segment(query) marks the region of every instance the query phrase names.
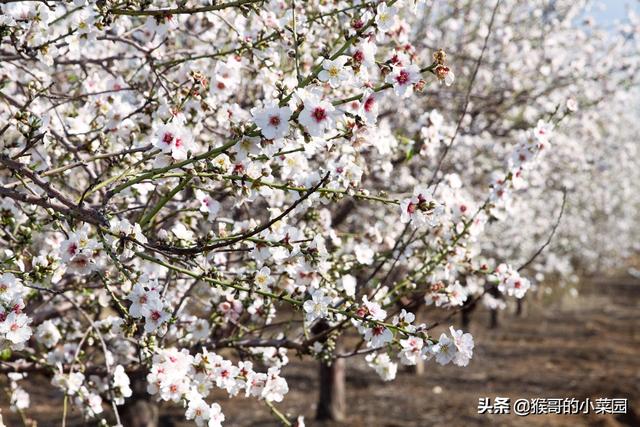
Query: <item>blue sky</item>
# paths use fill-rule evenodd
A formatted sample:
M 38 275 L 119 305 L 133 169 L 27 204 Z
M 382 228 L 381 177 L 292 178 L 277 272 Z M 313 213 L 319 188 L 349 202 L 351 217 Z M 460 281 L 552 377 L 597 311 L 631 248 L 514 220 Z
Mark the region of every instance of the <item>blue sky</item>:
M 616 21 L 625 20 L 627 8 L 629 7 L 636 11 L 637 14 L 640 14 L 640 1 L 636 0 L 601 0 L 595 3 L 599 4 L 594 9 L 592 15 L 595 18 L 602 24 L 612 24 Z

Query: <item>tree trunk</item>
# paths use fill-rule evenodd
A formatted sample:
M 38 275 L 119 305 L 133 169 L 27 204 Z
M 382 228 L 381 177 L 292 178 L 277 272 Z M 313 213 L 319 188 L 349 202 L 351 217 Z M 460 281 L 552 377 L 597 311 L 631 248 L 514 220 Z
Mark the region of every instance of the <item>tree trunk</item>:
M 324 420 L 343 421 L 345 418 L 345 408 L 346 404 L 345 393 L 345 360 L 341 358 L 333 360 L 331 365 L 323 363 L 320 364 L 319 374 L 320 378 L 320 385 L 319 398 L 316 417 L 319 420 Z
M 160 427 L 159 407 L 157 403 L 151 400 L 149 395 L 146 390 L 146 380 L 144 375 L 130 375 L 131 382 L 132 396 L 126 400 L 120 411 L 121 420 L 124 427 Z M 163 420 L 162 427 L 169 427 L 173 425 L 169 420 Z
M 159 427 L 159 410 L 156 403 L 145 399 L 139 399 L 131 397 L 132 401 L 124 406 L 121 415 L 123 426 L 132 427 Z
M 522 317 L 524 312 L 524 297 L 516 300 L 517 306 L 516 304 L 516 309 L 515 313 L 516 317 Z
M 490 329 L 494 329 L 498 328 L 499 321 L 498 320 L 498 311 L 500 311 L 496 308 L 492 308 L 491 310 L 490 308 L 490 316 L 489 327 Z M 488 291 L 488 293 L 497 299 L 503 298 L 497 287 L 493 286 Z
M 345 420 L 346 399 L 345 391 L 346 387 L 345 382 L 345 358 L 337 358 L 329 362 L 320 362 L 319 371 L 319 391 L 316 415 L 316 420 L 324 420 L 341 421 Z M 314 334 L 320 333 L 329 327 L 326 322 L 320 321 L 311 329 Z M 335 353 L 339 353 L 341 348 L 339 340 L 335 346 Z
M 413 365 L 407 366 L 407 371 L 415 376 L 423 376 L 425 372 L 425 365 L 423 360 L 418 360 L 416 364 L 417 365 Z
M 471 320 L 470 311 L 465 307 L 464 307 L 461 312 L 461 326 L 463 330 L 467 331 Z
M 477 306 L 477 302 L 470 302 L 469 298 L 463 305 L 461 312 L 461 326 L 464 331 L 468 330 L 471 320 L 471 316 L 473 312 Z
M 489 327 L 490 329 L 494 329 L 498 328 L 498 309 L 495 309 L 495 308 L 490 310 L 490 318 Z

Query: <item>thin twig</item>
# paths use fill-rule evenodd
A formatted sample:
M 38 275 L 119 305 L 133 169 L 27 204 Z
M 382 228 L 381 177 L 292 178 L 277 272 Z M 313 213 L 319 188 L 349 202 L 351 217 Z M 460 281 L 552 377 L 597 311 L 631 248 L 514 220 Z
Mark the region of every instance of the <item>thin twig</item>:
M 449 151 L 453 144 L 458 134 L 467 111 L 469 105 L 471 92 L 479 69 L 491 34 L 497 10 L 501 0 L 497 0 L 496 4 L 493 9 L 487 33 L 485 37 L 483 47 L 480 55 L 477 61 L 466 92 L 463 110 L 458 120 L 453 136 L 445 148 L 441 156 L 429 182 L 429 187 L 435 183 L 434 193 L 441 180 L 436 181 L 437 176 Z
M 544 250 L 551 242 L 554 236 L 559 225 L 564 212 L 567 196 L 567 189 L 563 187 L 562 191 L 563 195 L 562 202 L 558 216 L 545 243 L 524 263 L 516 270 L 519 272 L 521 271 L 531 264 Z
M 173 246 L 156 244 L 151 246 L 156 249 L 174 254 L 191 255 L 209 251 L 234 244 L 256 235 L 272 226 L 286 216 L 321 187 L 328 180 L 330 173 L 328 172 L 316 185 L 308 189 L 306 193 L 304 194 L 290 206 L 279 215 L 271 220 L 264 223 L 247 232 L 221 242 L 215 243 L 210 245 L 198 246 L 187 248 L 182 248 Z

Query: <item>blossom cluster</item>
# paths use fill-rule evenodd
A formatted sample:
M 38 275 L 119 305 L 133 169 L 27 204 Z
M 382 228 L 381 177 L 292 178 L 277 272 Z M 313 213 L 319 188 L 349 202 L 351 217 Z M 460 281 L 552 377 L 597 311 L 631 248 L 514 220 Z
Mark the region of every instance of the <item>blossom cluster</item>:
M 287 381 L 279 375 L 278 367 L 272 367 L 265 373 L 254 371 L 252 362 L 240 362 L 236 365 L 220 356 L 205 349 L 193 356 L 185 349 L 166 348 L 154 355 L 150 372 L 147 377 L 149 393 L 164 401 L 184 402 L 187 409 L 185 413 L 186 418 L 195 421 L 196 425 L 213 427 L 222 425 L 225 418 L 218 403 L 207 404 L 205 400 L 213 386 L 226 390 L 231 397 L 241 393 L 271 402 L 280 402 L 288 391 Z
M 252 396 L 289 421 L 275 406 L 289 392 L 284 369 L 292 354 L 327 364 L 338 358 L 361 357 L 385 381 L 397 377 L 398 367 L 430 361 L 466 367 L 473 355 L 474 338 L 453 326 L 452 315 L 482 299 L 492 309 L 505 307 L 535 290 L 574 279 L 575 273 L 627 259 L 638 250 L 637 143 L 638 123 L 630 103 L 637 101 L 639 21 L 631 14 L 628 24 L 604 31 L 588 19 L 582 2 L 558 0 L 552 9 L 528 2 L 471 2 L 461 15 L 452 1 L 388 0 L 371 2 L 251 0 L 227 2 L 75 2 L 10 2 L 0 7 L 1 58 L 0 207 L 0 348 L 10 380 L 11 405 L 18 411 L 33 407 L 23 385 L 29 372 L 46 373 L 69 402 L 95 423 L 124 416 L 140 380 L 157 400 L 185 407 L 185 417 L 199 426 L 223 424 L 223 402 L 211 401 L 214 385 L 230 396 Z
M 531 287 L 529 280 L 520 276 L 520 274 L 510 266 L 505 264 L 501 264 L 496 267 L 494 275 L 495 279 L 498 283 L 498 287 L 500 291 L 516 298 L 523 298 L 526 293 Z
M 146 284 L 136 283 L 133 287 L 127 298 L 132 303 L 129 307 L 129 314 L 135 318 L 140 318 L 144 317 L 145 322 L 144 327 L 145 332 L 153 332 L 168 321 L 171 315 L 167 310 L 163 302 L 160 294 L 161 290 L 157 279 L 148 281 Z
M 33 321 L 23 311 L 25 306 L 24 299 L 27 290 L 22 284 L 20 280 L 11 273 L 5 273 L 0 276 L 0 336 L 2 349 L 9 348 L 18 349 L 22 349 L 33 333 L 30 325 Z

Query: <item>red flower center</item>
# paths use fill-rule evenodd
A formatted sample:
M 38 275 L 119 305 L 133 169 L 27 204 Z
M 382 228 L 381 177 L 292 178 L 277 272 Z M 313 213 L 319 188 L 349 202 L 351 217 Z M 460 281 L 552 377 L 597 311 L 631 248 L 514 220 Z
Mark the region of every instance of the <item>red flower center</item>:
M 356 312 L 357 316 L 360 317 L 364 317 L 368 315 L 369 313 L 369 311 L 367 307 L 364 306 L 359 308 L 358 309 Z
M 269 124 L 272 126 L 279 126 L 281 122 L 281 120 L 279 116 L 275 115 L 269 118 Z
M 312 112 L 312 116 L 318 123 L 326 119 L 327 117 L 326 111 L 324 109 L 320 107 L 316 107 Z
M 410 78 L 409 73 L 405 70 L 401 70 L 397 76 L 396 75 L 396 80 L 400 85 L 404 85 L 408 83 Z
M 163 139 L 162 141 L 166 144 L 171 144 L 173 141 L 174 137 L 172 133 L 168 132 L 166 132 L 163 137 Z
M 86 267 L 89 263 L 89 261 L 87 258 L 83 257 L 77 258 L 77 257 L 72 260 L 72 263 L 78 267 L 78 268 L 82 268 Z
M 69 245 L 68 250 L 67 250 L 70 255 L 74 255 L 77 253 L 78 249 L 78 244 L 74 242 Z
M 364 107 L 365 111 L 367 112 L 371 112 L 373 109 L 375 104 L 375 100 L 373 96 L 371 96 L 365 100 Z

